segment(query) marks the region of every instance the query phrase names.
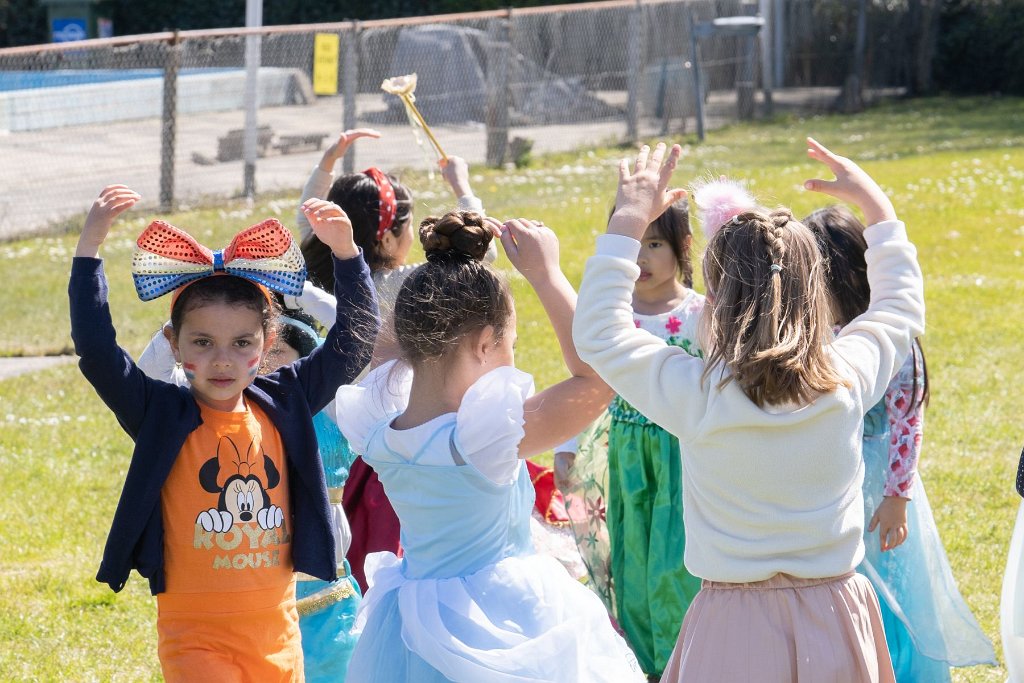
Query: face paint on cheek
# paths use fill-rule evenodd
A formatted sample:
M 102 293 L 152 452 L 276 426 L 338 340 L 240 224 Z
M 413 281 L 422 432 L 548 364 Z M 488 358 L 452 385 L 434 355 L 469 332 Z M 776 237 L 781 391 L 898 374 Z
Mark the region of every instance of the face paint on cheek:
M 183 363 L 183 367 L 185 376 L 190 382 L 194 380 L 195 376 L 196 366 L 191 363 Z
M 248 373 L 249 377 L 255 377 L 258 372 L 260 361 L 260 357 L 256 355 L 248 364 Z

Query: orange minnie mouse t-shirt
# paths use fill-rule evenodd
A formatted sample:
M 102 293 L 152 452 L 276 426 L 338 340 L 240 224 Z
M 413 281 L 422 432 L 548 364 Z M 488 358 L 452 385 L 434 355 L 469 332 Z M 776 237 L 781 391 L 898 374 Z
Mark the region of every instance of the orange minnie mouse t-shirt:
M 285 587 L 292 581 L 291 520 L 286 461 L 280 434 L 264 412 L 251 403 L 245 412 L 222 412 L 200 405 L 202 423 L 186 440 L 161 491 L 166 589 L 167 594 L 238 593 Z M 202 609 L 202 600 L 197 600 L 196 607 Z

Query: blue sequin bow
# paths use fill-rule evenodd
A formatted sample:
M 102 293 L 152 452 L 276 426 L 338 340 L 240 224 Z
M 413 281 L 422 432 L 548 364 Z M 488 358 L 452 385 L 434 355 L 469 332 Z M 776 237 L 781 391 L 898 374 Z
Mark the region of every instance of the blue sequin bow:
M 199 279 L 220 273 L 241 277 L 283 294 L 295 296 L 301 295 L 306 277 L 306 267 L 301 253 L 290 232 L 276 219 L 268 219 L 237 234 L 225 249 L 213 251 L 197 242 L 194 238 L 183 231 L 162 221 L 153 221 L 136 240 L 132 261 L 132 273 L 136 290 L 141 300 L 149 301 Z

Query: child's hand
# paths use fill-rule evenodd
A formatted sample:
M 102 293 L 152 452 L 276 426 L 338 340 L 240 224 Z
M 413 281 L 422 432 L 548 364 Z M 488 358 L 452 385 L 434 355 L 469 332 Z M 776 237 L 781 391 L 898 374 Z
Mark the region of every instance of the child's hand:
M 445 159 L 440 159 L 438 163 L 441 171 L 442 176 L 452 189 L 457 198 L 473 194 L 469 179 L 469 167 L 467 163 L 463 158 L 452 155 Z
M 100 245 L 104 242 L 115 219 L 122 213 L 136 204 L 140 198 L 139 194 L 123 185 L 110 185 L 103 189 L 99 196 L 94 202 L 85 221 L 75 255 L 82 257 L 97 257 Z
M 823 193 L 857 206 L 864 214 L 866 224 L 870 226 L 880 222 L 896 219 L 896 213 L 890 200 L 874 180 L 853 161 L 835 154 L 813 139 L 808 136 L 807 141 L 809 157 L 826 165 L 837 178 L 833 182 L 814 178 L 803 183 L 806 189 Z
M 335 257 L 342 260 L 357 256 L 359 251 L 354 242 L 352 224 L 346 213 L 337 205 L 331 202 L 315 198 L 309 198 L 301 207 L 317 238 L 331 249 Z
M 867 532 L 872 532 L 878 527 L 880 547 L 883 552 L 897 547 L 907 540 L 908 532 L 907 515 L 906 508 L 908 499 L 894 496 L 886 496 L 876 510 L 870 521 Z
M 668 189 L 668 185 L 682 151 L 679 145 L 673 145 L 666 160 L 665 155 L 666 147 L 664 143 L 658 143 L 652 155 L 648 146 L 644 145 L 638 153 L 633 170 L 629 170 L 629 162 L 625 159 L 620 162 L 619 173 L 619 185 L 613 214 L 609 221 L 607 233 L 620 234 L 640 240 L 648 225 L 661 215 L 669 206 L 687 196 L 685 189 Z
M 570 492 L 573 487 L 573 476 L 572 472 L 576 458 L 576 453 L 565 451 L 554 452 L 553 461 L 553 468 L 555 484 L 558 489 L 564 494 Z
M 540 222 L 523 219 L 512 219 L 501 225 L 500 238 L 506 254 L 512 264 L 531 284 L 535 286 L 560 271 L 558 238 L 552 230 Z
M 364 128 L 343 131 L 334 142 L 327 147 L 323 154 L 320 164 L 320 169 L 328 173 L 333 172 L 333 169 L 338 160 L 344 156 L 350 146 L 357 140 L 361 138 L 371 138 L 376 139 L 381 137 L 381 133 L 377 130 Z

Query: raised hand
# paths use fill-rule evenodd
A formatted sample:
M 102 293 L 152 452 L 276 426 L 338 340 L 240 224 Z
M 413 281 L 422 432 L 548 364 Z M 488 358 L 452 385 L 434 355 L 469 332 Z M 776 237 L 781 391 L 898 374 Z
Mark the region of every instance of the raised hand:
M 138 193 L 123 185 L 111 185 L 104 188 L 93 204 L 86 218 L 76 251 L 75 256 L 96 257 L 102 244 L 105 240 L 114 221 L 119 215 L 136 204 L 141 197 Z
M 317 238 L 331 249 L 335 257 L 342 260 L 357 256 L 359 252 L 353 238 L 353 230 L 351 222 L 347 215 L 337 204 L 316 198 L 310 198 L 300 207 L 309 222 Z
M 666 158 L 666 144 L 658 143 L 653 152 L 645 145 L 641 147 L 631 171 L 628 159 L 621 160 L 619 168 L 619 182 L 614 211 L 609 221 L 607 232 L 624 235 L 639 240 L 650 223 L 660 216 L 668 207 L 686 196 L 685 189 L 669 189 L 669 183 L 682 151 L 679 145 L 673 145 Z
M 835 180 L 812 179 L 805 181 L 804 186 L 807 190 L 820 192 L 857 206 L 864 213 L 866 225 L 872 225 L 884 221 L 896 219 L 896 214 L 891 202 L 884 192 L 870 176 L 854 162 L 847 158 L 835 154 L 812 138 L 807 137 L 807 153 L 810 158 L 825 164 L 835 176 Z
M 461 157 L 451 155 L 446 158 L 440 159 L 438 163 L 442 176 L 452 189 L 457 198 L 473 194 L 469 178 L 469 167 L 467 162 Z
M 326 172 L 331 173 L 337 161 L 343 157 L 351 145 L 357 140 L 361 138 L 368 138 L 377 139 L 381 137 L 381 133 L 375 129 L 363 128 L 346 130 L 339 134 L 338 138 L 327 147 L 323 154 L 319 165 L 322 170 Z
M 559 243 L 556 234 L 541 222 L 521 218 L 507 221 L 501 225 L 500 238 L 506 254 L 513 266 L 534 286 L 556 274 L 561 273 L 559 258 Z

